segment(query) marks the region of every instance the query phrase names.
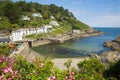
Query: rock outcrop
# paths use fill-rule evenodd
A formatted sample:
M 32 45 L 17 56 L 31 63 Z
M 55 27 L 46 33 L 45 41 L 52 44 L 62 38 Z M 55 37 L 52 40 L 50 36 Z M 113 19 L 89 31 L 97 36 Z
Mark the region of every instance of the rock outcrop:
M 116 61 L 120 60 L 120 52 L 116 51 L 104 51 L 106 52 L 102 52 L 104 53 L 99 56 L 101 56 L 101 60 L 104 62 L 107 62 Z
M 104 45 L 104 46 L 109 48 L 113 51 L 107 51 L 102 53 L 101 56 L 101 60 L 106 62 L 107 60 L 107 62 L 116 61 L 120 60 L 120 36 L 119 36 L 114 40 L 105 42 Z
M 118 37 L 114 40 L 105 42 L 104 45 L 106 47 L 110 48 L 111 50 L 115 50 L 120 51 L 120 36 Z

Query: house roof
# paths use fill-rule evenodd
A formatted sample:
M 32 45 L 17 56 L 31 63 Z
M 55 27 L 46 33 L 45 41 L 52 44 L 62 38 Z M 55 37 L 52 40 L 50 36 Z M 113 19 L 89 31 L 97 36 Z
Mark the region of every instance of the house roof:
M 0 42 L 7 42 L 11 41 L 10 38 L 0 38 Z

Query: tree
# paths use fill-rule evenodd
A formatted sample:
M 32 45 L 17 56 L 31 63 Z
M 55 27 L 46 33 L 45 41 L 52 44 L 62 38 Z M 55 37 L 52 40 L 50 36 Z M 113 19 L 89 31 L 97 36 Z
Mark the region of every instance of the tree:
M 7 18 L 8 16 L 8 20 L 9 19 L 11 23 L 15 23 L 19 21 L 17 20 L 21 18 L 21 12 L 19 7 L 18 7 L 13 3 L 7 3 L 5 7 L 4 8 L 4 14 Z

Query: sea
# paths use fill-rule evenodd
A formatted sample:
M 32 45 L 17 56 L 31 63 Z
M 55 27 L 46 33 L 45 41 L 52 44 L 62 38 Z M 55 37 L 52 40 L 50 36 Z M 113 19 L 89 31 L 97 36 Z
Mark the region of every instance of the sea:
M 113 40 L 117 37 L 120 36 L 120 28 L 108 28 L 106 27 L 102 28 L 98 27 L 100 28 L 93 28 L 100 31 L 104 32 L 106 33 L 98 36 L 83 38 L 78 38 L 69 40 L 64 42 L 65 43 L 59 44 L 49 44 L 41 46 L 31 48 L 33 49 L 31 50 L 35 50 L 34 51 L 39 53 L 39 54 L 44 56 L 46 57 L 61 58 L 66 58 L 81 57 L 90 56 L 92 54 L 96 54 L 100 55 L 101 54 L 105 51 L 109 51 L 110 49 L 103 46 L 104 42 L 108 41 Z

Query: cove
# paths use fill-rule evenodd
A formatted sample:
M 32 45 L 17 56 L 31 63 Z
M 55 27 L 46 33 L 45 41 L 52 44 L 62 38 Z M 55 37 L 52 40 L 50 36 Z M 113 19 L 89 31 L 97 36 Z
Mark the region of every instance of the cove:
M 104 51 L 108 51 L 109 49 L 103 46 L 103 43 L 109 40 L 113 40 L 114 39 L 118 36 L 120 35 L 120 28 L 94 28 L 100 31 L 101 31 L 106 33 L 98 36 L 97 36 L 85 38 L 81 38 L 73 39 L 63 42 L 65 43 L 59 44 L 49 44 L 36 47 L 33 47 L 32 50 L 33 50 L 41 55 L 48 57 L 62 58 L 66 58 L 71 57 L 69 58 L 76 57 L 83 57 L 88 56 L 92 54 L 98 54 L 98 55 L 102 53 Z

